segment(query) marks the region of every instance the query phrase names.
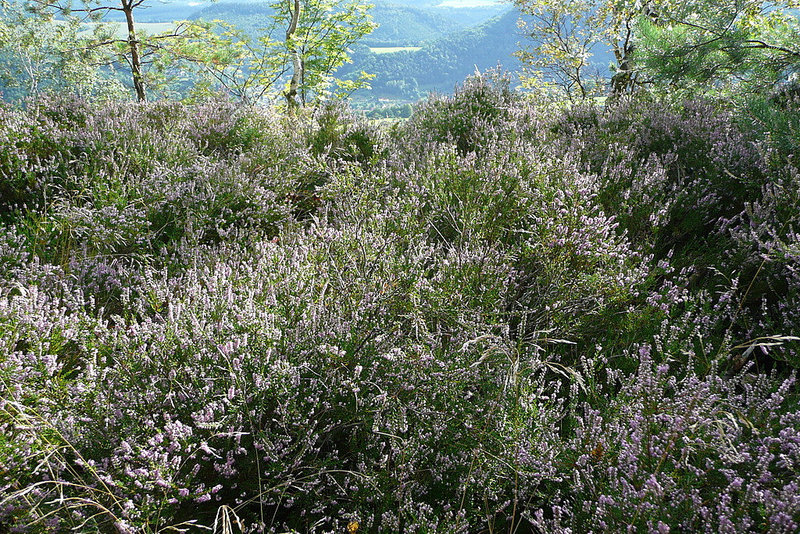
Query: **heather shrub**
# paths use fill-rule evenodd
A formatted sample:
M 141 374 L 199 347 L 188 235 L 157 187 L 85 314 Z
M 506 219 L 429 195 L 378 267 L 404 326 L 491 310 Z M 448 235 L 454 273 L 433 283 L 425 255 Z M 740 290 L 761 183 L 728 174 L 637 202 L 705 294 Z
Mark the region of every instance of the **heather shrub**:
M 0 153 L 0 174 L 3 178 L 0 187 L 0 205 L 4 216 L 17 205 L 23 203 L 38 207 L 43 201 L 42 168 L 50 165 L 61 156 L 61 147 L 56 136 L 57 128 L 49 119 L 35 120 L 31 124 L 31 118 L 26 113 L 4 107 L 0 109 L 2 135 Z
M 467 78 L 462 87 L 457 87 L 453 96 L 433 95 L 417 106 L 407 126 L 402 129 L 404 136 L 411 135 L 419 138 L 417 146 L 421 147 L 426 142 L 438 143 L 449 142 L 455 144 L 460 155 L 464 155 L 470 152 L 480 152 L 484 141 L 492 137 L 492 130 L 502 126 L 505 121 L 511 119 L 511 108 L 520 102 L 520 97 L 509 89 L 510 80 L 503 76 L 477 75 Z
M 740 118 L 740 122 L 743 127 L 754 130 L 762 141 L 765 152 L 765 159 L 768 164 L 777 170 L 792 160 L 800 147 L 800 98 L 796 86 L 790 84 L 767 98 L 754 98 L 748 101 Z
M 92 335 L 91 360 L 105 370 L 87 369 L 68 381 L 58 353 L 48 368 L 22 376 L 28 347 L 18 347 L 3 366 L 21 393 L 8 392 L 6 422 L 20 449 L 9 473 L 17 480 L 44 453 L 59 457 L 57 479 L 79 485 L 76 494 L 85 495 L 95 475 L 109 491 L 89 491 L 91 499 L 112 512 L 95 517 L 98 527 L 116 518 L 155 529 L 186 519 L 211 520 L 220 502 L 236 503 L 239 515 L 253 522 L 266 513 L 274 526 L 307 530 L 316 524 L 329 529 L 354 517 L 370 530 L 425 529 L 444 518 L 466 527 L 481 521 L 472 511 L 481 501 L 502 507 L 515 473 L 495 459 L 519 442 L 535 448 L 558 413 L 541 406 L 534 411 L 543 424 L 529 427 L 520 404 L 548 387 L 534 353 L 525 362 L 498 334 L 457 331 L 445 340 L 434 318 L 403 317 L 399 312 L 404 285 L 424 283 L 424 274 L 407 270 L 377 252 L 393 250 L 378 237 L 315 227 L 282 246 L 266 241 L 251 253 L 232 250 L 223 262 L 199 267 L 174 280 L 154 271 L 135 291 L 128 291 L 127 309 L 137 310 L 141 320 L 76 323 L 81 316 L 65 315 L 63 321 L 77 339 Z M 26 417 L 45 420 L 63 435 L 39 452 L 28 447 L 36 438 L 22 423 Z M 26 396 L 29 387 L 47 393 L 59 384 L 69 390 L 58 406 L 39 411 Z M 55 483 L 30 496 L 40 514 L 52 509 L 52 491 L 72 491 Z M 19 322 L 32 301 L 21 296 L 10 298 L 7 317 Z M 14 328 L 36 346 L 60 336 Z M 501 384 L 516 391 L 512 399 L 483 394 Z M 429 313 L 442 313 L 437 296 L 422 292 Z M 430 258 L 431 251 L 423 245 L 404 254 Z M 525 462 L 538 465 L 550 457 L 528 453 Z M 81 450 L 78 459 L 65 452 L 67 446 Z M 527 484 L 534 488 L 543 475 L 539 472 Z M 16 403 L 26 405 L 28 413 L 15 413 Z M 368 275 L 373 268 L 384 274 L 379 279 Z M 345 269 L 352 274 L 346 281 L 338 276 Z M 512 430 L 516 438 L 512 444 L 504 436 Z M 373 261 L 364 262 L 365 245 Z M 74 361 L 89 359 L 79 351 Z M 518 419 L 506 420 L 510 409 Z
M 740 296 L 742 313 L 746 317 L 747 339 L 755 339 L 767 335 L 779 333 L 797 335 L 800 331 L 800 316 L 797 311 L 800 294 L 800 281 L 797 270 L 800 243 L 796 231 L 800 217 L 800 172 L 793 166 L 788 166 L 773 175 L 773 180 L 764 186 L 760 196 L 747 204 L 744 212 L 724 225 L 734 240 L 736 254 L 732 259 L 741 265 L 742 272 L 752 273 L 746 289 Z M 794 367 L 800 366 L 796 346 L 772 346 L 767 345 L 759 347 L 759 352 L 779 360 L 785 360 Z
M 318 157 L 323 156 L 342 161 L 359 163 L 363 166 L 374 164 L 386 156 L 382 132 L 376 127 L 370 124 L 367 120 L 352 113 L 340 102 L 333 102 L 320 106 L 314 113 L 306 128 L 305 134 L 311 154 Z
M 741 212 L 745 203 L 754 197 L 764 179 L 765 168 L 754 140 L 741 132 L 731 114 L 717 109 L 711 102 L 690 102 L 677 109 L 655 103 L 621 102 L 606 110 L 581 108 L 566 112 L 564 119 L 556 124 L 556 129 L 570 144 L 590 171 L 598 174 L 602 183 L 600 201 L 609 212 L 618 217 L 622 228 L 629 231 L 634 239 L 651 245 L 660 259 L 671 250 L 685 248 L 687 261 L 694 261 L 705 249 L 716 250 L 721 244 L 705 239 L 715 236 L 715 225 L 720 217 L 730 217 Z
M 614 218 L 607 216 L 595 200 L 598 190 L 595 178 L 582 173 L 567 158 L 558 164 L 552 159 L 541 161 L 527 185 L 530 197 L 530 216 L 522 232 L 523 239 L 517 257 L 516 294 L 510 303 L 511 309 L 522 314 L 530 330 L 553 330 L 556 335 L 578 340 L 585 334 L 590 341 L 594 334 L 589 326 L 597 318 L 607 325 L 608 315 L 632 305 L 644 285 L 648 259 L 632 247 L 625 236 L 619 233 Z
M 598 201 L 619 223 L 619 227 L 639 250 L 655 255 L 650 277 L 652 291 L 662 296 L 654 297 L 671 321 L 680 321 L 699 306 L 698 324 L 703 324 L 704 336 L 692 334 L 692 339 L 704 338 L 707 351 L 716 352 L 766 336 L 798 332 L 792 321 L 783 325 L 784 332 L 775 332 L 778 323 L 769 319 L 789 292 L 787 273 L 772 274 L 772 263 L 753 251 L 751 228 L 760 225 L 751 212 L 773 186 L 784 182 L 785 169 L 769 168 L 770 136 L 741 126 L 748 123 L 709 102 L 691 102 L 677 108 L 633 100 L 608 109 L 576 108 L 568 111 L 546 133 L 551 143 L 574 152 L 586 169 L 598 175 Z M 792 225 L 788 218 L 760 230 L 761 234 L 783 232 Z M 664 328 L 656 326 L 665 314 L 650 315 L 651 332 Z M 791 194 L 781 202 L 787 202 L 787 214 L 793 201 Z M 660 264 L 668 271 L 653 277 Z M 735 237 L 744 233 L 748 238 Z
M 223 101 L 192 105 L 161 102 L 115 108 L 55 100 L 21 111 L 1 110 L 3 218 L 0 247 L 0 531 L 146 532 L 227 528 L 236 532 L 341 532 L 384 532 L 793 531 L 798 529 L 798 398 L 795 374 L 798 327 L 797 239 L 799 174 L 793 165 L 777 166 L 746 122 L 703 102 L 660 111 L 656 104 L 636 101 L 608 109 L 540 107 L 485 79 L 475 78 L 450 98 L 434 97 L 388 135 L 338 105 L 288 117 Z
M 398 206 L 399 216 L 406 216 L 402 231 L 412 231 L 429 242 L 446 246 L 460 253 L 474 243 L 485 243 L 504 257 L 510 270 L 507 281 L 510 290 L 503 305 L 503 320 L 515 334 L 524 338 L 538 331 L 553 331 L 564 337 L 576 336 L 589 346 L 594 346 L 593 335 L 604 335 L 608 328 L 608 316 L 635 305 L 647 282 L 647 257 L 633 247 L 619 230 L 613 217 L 607 216 L 595 199 L 600 190 L 596 178 L 582 171 L 580 163 L 566 155 L 557 160 L 550 146 L 520 139 L 506 138 L 499 132 L 496 138 L 485 142 L 480 153 L 459 154 L 457 147 L 448 142 L 429 144 L 425 155 L 416 155 L 414 163 L 390 161 L 388 187 L 395 187 L 395 198 L 391 202 Z M 417 140 L 412 129 L 405 141 Z
M 8 171 L 4 171 L 3 200 L 8 212 L 42 241 L 50 253 L 65 259 L 71 246 L 80 243 L 84 255 L 109 254 L 151 254 L 165 244 L 186 239 L 202 242 L 219 239 L 220 234 L 243 232 L 252 227 L 277 229 L 275 225 L 289 214 L 289 202 L 279 195 L 289 195 L 297 184 L 289 175 L 276 182 L 276 174 L 294 163 L 293 145 L 289 142 L 286 150 L 276 150 L 266 158 L 263 150 L 242 154 L 256 143 L 274 142 L 279 120 L 233 107 L 229 104 L 214 102 L 195 108 L 195 113 L 164 103 L 117 108 L 106 106 L 80 124 L 69 121 L 54 123 L 46 118 L 33 132 L 40 131 L 41 143 L 34 138 L 6 139 L 5 148 Z M 7 120 L 28 121 L 27 114 L 15 111 Z M 43 114 L 41 105 L 36 111 L 46 117 L 58 115 L 53 111 Z M 4 132 L 13 132 L 17 128 L 11 124 Z
M 521 174 L 512 155 L 503 154 L 504 150 L 512 147 L 498 144 L 492 147 L 486 157 L 478 158 L 475 153 L 460 155 L 455 146 L 447 144 L 434 145 L 418 165 L 398 168 L 394 177 L 417 204 L 413 207 L 428 241 L 444 243 L 457 247 L 471 242 L 484 242 L 509 244 L 518 239 L 518 232 L 525 216 L 528 200 L 522 194 L 522 183 L 525 178 Z
M 184 135 L 193 142 L 200 152 L 209 155 L 216 154 L 220 155 L 246 151 L 264 141 L 266 136 L 271 133 L 271 121 L 261 119 L 265 118 L 232 101 L 220 99 L 199 104 L 194 107 L 195 115 L 186 121 Z
M 140 187 L 152 238 L 158 246 L 167 246 L 168 250 L 180 246 L 217 243 L 223 240 L 247 239 L 251 235 L 275 234 L 279 223 L 289 217 L 287 203 L 277 196 L 280 189 L 271 187 L 274 177 L 262 173 L 256 174 L 245 173 L 236 165 L 232 165 L 230 160 L 220 162 L 199 156 L 192 165 L 177 169 L 162 168 L 152 174 Z
M 0 265 L 6 277 L 2 282 L 6 282 L 14 279 L 14 273 L 25 267 L 29 258 L 29 254 L 25 250 L 24 244 L 25 240 L 24 236 L 17 232 L 15 228 L 3 226 L 0 235 Z
M 649 346 L 644 345 L 638 349 L 639 369 L 631 376 L 608 373 L 602 403 L 586 402 L 574 412 L 575 433 L 565 448 L 562 498 L 531 514 L 532 523 L 549 532 L 608 530 L 742 532 L 746 531 L 793 532 L 798 528 L 800 505 L 796 498 L 798 460 L 797 434 L 798 430 L 797 396 L 794 375 L 783 382 L 772 376 L 743 373 L 726 380 L 712 373 L 703 377 L 687 371 L 675 361 L 655 362 Z
M 79 128 L 84 126 L 88 123 L 89 118 L 93 116 L 95 111 L 87 100 L 72 94 L 66 94 L 46 93 L 39 96 L 35 99 L 30 99 L 26 102 L 27 108 L 37 114 L 45 117 L 62 127 L 71 128 Z
M 307 219 L 319 209 L 321 204 L 319 190 L 323 188 L 341 172 L 347 174 L 354 165 L 368 171 L 388 155 L 384 132 L 362 117 L 347 109 L 342 103 L 331 102 L 323 105 L 309 113 L 295 115 L 295 125 L 287 126 L 287 130 L 293 130 L 293 134 L 304 155 L 303 160 L 295 162 L 288 170 L 296 177 L 294 188 L 287 198 L 293 207 L 293 214 L 300 219 Z

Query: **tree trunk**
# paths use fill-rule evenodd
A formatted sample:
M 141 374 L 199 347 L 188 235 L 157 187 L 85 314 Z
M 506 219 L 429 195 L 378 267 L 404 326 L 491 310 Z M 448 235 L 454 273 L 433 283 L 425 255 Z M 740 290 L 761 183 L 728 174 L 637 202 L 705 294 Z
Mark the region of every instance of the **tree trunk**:
M 614 52 L 617 63 L 616 73 L 612 76 L 611 83 L 611 96 L 612 100 L 618 99 L 628 92 L 632 91 L 635 85 L 634 72 L 634 55 L 635 47 L 633 36 L 632 20 L 630 17 L 625 20 L 625 35 L 622 43 L 615 46 Z
M 138 101 L 146 101 L 146 96 L 141 67 L 141 62 L 139 54 L 138 43 L 135 33 L 135 28 L 133 14 L 133 0 L 122 0 L 122 9 L 126 18 L 128 34 L 128 43 L 131 56 L 130 61 L 133 79 L 134 89 L 135 89 Z
M 292 77 L 289 83 L 289 87 L 284 93 L 288 105 L 290 109 L 298 107 L 297 96 L 300 82 L 304 75 L 304 67 L 300 52 L 296 44 L 292 40 L 297 30 L 300 14 L 300 0 L 293 0 L 293 8 L 291 11 L 291 19 L 289 27 L 286 32 L 286 42 L 288 46 L 288 51 L 292 58 L 293 70 Z
M 616 72 L 611 79 L 611 94 L 613 100 L 621 97 L 632 89 L 634 83 L 633 74 L 633 57 L 634 46 L 625 43 L 623 50 L 615 49 L 615 54 L 617 61 L 617 68 Z

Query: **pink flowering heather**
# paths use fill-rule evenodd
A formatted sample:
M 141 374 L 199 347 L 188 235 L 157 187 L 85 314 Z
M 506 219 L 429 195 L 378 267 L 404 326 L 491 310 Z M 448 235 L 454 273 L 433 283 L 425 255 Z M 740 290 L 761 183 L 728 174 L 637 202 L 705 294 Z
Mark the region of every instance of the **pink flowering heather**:
M 800 416 L 797 381 L 800 292 L 797 165 L 788 155 L 795 140 L 784 128 L 772 138 L 711 101 L 668 106 L 634 100 L 603 109 L 582 107 L 563 110 L 527 101 L 500 80 L 470 79 L 452 96 L 431 97 L 407 121 L 384 131 L 337 104 L 290 116 L 220 100 L 194 105 L 166 102 L 109 106 L 52 98 L 0 114 L 0 532 L 150 532 L 230 525 L 234 532 L 796 532 L 800 527 Z

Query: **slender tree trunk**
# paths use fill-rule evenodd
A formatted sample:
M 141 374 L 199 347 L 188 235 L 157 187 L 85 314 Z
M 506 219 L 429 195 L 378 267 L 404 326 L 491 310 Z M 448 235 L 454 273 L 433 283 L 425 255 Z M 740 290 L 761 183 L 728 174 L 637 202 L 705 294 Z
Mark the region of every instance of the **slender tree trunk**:
M 300 52 L 296 44 L 292 42 L 294 36 L 297 30 L 300 14 L 300 0 L 293 0 L 293 8 L 291 11 L 291 19 L 289 27 L 286 32 L 286 42 L 288 45 L 288 51 L 292 58 L 293 70 L 292 77 L 289 83 L 288 89 L 284 92 L 289 108 L 296 108 L 298 105 L 297 96 L 300 83 L 304 76 L 304 67 Z
M 621 97 L 633 87 L 633 57 L 634 46 L 626 43 L 622 50 L 615 50 L 615 54 L 617 61 L 617 70 L 611 79 L 611 94 L 613 100 Z
M 634 54 L 636 50 L 636 46 L 634 40 L 634 30 L 632 26 L 632 18 L 628 18 L 625 22 L 625 36 L 623 42 L 615 47 L 614 53 L 617 61 L 617 70 L 611 80 L 611 94 L 612 100 L 617 99 L 627 93 L 633 92 L 637 85 L 635 58 Z M 652 4 L 651 0 L 647 0 L 641 9 L 641 14 L 650 19 L 653 23 L 658 24 L 659 17 L 657 12 Z
M 146 96 L 141 67 L 141 62 L 139 54 L 138 43 L 135 33 L 135 27 L 133 15 L 133 0 L 122 0 L 122 8 L 126 18 L 128 34 L 128 41 L 131 57 L 130 61 L 133 78 L 133 82 L 138 101 L 146 101 Z
M 633 29 L 631 25 L 631 20 L 629 17 L 625 22 L 625 36 L 623 41 L 615 47 L 614 52 L 617 63 L 617 70 L 611 80 L 611 96 L 612 100 L 618 99 L 628 92 L 632 91 L 635 85 L 634 72 L 634 59 L 635 45 L 633 39 Z
M 28 86 L 28 95 L 38 95 L 38 91 L 39 77 L 33 62 L 23 51 L 22 46 L 17 42 L 17 57 L 21 59 L 25 73 L 28 77 L 29 81 Z

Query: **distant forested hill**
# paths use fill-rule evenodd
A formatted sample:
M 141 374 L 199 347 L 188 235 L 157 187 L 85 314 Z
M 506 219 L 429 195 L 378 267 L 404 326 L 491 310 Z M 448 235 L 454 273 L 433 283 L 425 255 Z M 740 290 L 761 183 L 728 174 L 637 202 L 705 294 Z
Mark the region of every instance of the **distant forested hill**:
M 368 98 L 415 99 L 431 91 L 448 93 L 468 75 L 475 72 L 476 67 L 481 71 L 501 65 L 508 70 L 519 69 L 519 61 L 512 55 L 518 48 L 518 42 L 523 38 L 517 26 L 519 11 L 510 10 L 478 26 L 457 31 L 425 44 L 417 51 L 402 51 L 386 54 L 376 54 L 364 45 L 354 49 L 353 64 L 345 66 L 339 73 L 362 70 L 376 75 L 370 91 L 362 91 L 355 97 Z
M 371 12 L 373 19 L 379 26 L 369 35 L 362 40 L 361 44 L 371 47 L 394 47 L 417 46 L 425 42 L 435 40 L 467 26 L 470 20 L 475 19 L 475 13 L 470 17 L 454 16 L 453 9 L 424 9 L 390 4 L 383 2 L 375 5 Z M 209 5 L 191 15 L 192 20 L 222 20 L 234 25 L 252 36 L 257 36 L 269 22 L 270 9 L 267 5 L 241 2 L 232 2 Z M 490 16 L 483 7 L 477 10 L 479 16 Z M 459 12 L 474 11 L 468 8 Z
M 448 17 L 431 10 L 400 6 L 384 3 L 378 3 L 371 11 L 374 20 L 379 26 L 369 35 L 364 38 L 361 43 L 368 46 L 387 46 L 392 47 L 420 45 L 428 41 L 434 40 L 463 27 L 463 23 L 454 17 Z
M 193 13 L 189 18 L 191 20 L 204 20 L 209 21 L 220 20 L 235 26 L 249 35 L 255 37 L 259 35 L 261 29 L 265 27 L 270 22 L 269 17 L 271 11 L 267 5 L 261 4 L 238 2 L 224 3 L 217 3 L 209 5 Z
M 456 31 L 423 45 L 420 49 L 378 54 L 366 46 L 359 46 L 354 51 L 352 64 L 343 66 L 339 73 L 364 71 L 375 75 L 371 89 L 357 93 L 354 98 L 368 101 L 378 99 L 413 101 L 431 92 L 449 93 L 470 74 L 499 66 L 508 71 L 519 71 L 522 66 L 514 55 L 521 45 L 528 46 L 534 44 L 519 30 L 518 21 L 521 15 L 517 9 L 511 9 L 477 26 Z M 601 72 L 608 72 L 608 66 L 612 61 L 611 52 L 597 49 L 591 61 Z
M 500 8 L 496 6 L 483 6 L 466 8 L 446 7 L 408 7 L 383 2 L 375 5 L 372 10 L 373 20 L 380 26 L 353 47 L 353 63 L 340 69 L 338 76 L 345 76 L 362 71 L 377 75 L 372 83 L 373 89 L 355 94 L 356 99 L 371 101 L 378 99 L 415 100 L 431 91 L 448 92 L 477 68 L 484 70 L 501 64 L 508 69 L 515 69 L 520 65 L 512 55 L 521 37 L 517 27 L 518 11 L 510 10 L 493 18 L 488 18 Z M 223 20 L 238 27 L 252 36 L 257 36 L 269 22 L 269 8 L 265 5 L 246 2 L 210 4 L 194 13 L 192 19 Z M 406 49 L 389 52 L 388 48 Z M 479 25 L 469 26 L 477 21 Z

